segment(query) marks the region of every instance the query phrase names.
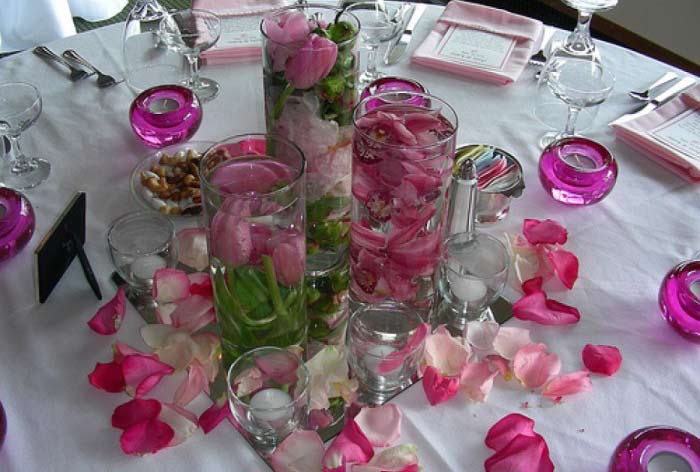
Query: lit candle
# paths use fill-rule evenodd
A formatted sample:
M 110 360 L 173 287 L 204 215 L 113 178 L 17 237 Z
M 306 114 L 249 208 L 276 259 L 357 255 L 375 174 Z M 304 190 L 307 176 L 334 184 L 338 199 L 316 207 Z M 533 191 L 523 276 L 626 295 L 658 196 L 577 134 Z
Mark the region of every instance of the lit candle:
M 381 361 L 387 356 L 397 350 L 392 347 L 387 345 L 376 345 L 369 348 L 366 353 L 364 357 L 364 362 L 368 370 L 376 374 L 378 371 L 378 367 Z
M 273 388 L 268 388 L 259 391 L 253 395 L 250 401 L 249 406 L 254 409 L 253 414 L 259 420 L 271 422 L 277 422 L 286 421 L 291 419 L 293 407 L 283 408 L 292 402 L 292 397 L 287 393 L 281 390 Z
M 163 257 L 156 255 L 148 255 L 134 260 L 130 265 L 131 272 L 134 278 L 142 280 L 148 280 L 153 278 L 155 272 L 160 269 L 164 268 L 168 265 L 166 261 Z
M 693 470 L 688 462 L 683 457 L 672 452 L 661 452 L 652 457 L 648 462 L 646 470 L 648 472 L 667 472 L 671 471 L 676 472 L 693 472 Z

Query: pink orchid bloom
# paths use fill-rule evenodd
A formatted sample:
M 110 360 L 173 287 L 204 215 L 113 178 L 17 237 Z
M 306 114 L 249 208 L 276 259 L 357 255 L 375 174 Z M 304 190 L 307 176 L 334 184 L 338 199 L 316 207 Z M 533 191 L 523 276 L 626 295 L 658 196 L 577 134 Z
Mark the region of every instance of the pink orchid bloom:
M 160 414 L 159 419 L 169 425 L 174 431 L 174 436 L 167 447 L 173 447 L 182 443 L 196 432 L 198 425 L 197 415 L 185 409 L 178 405 L 169 403 L 164 403 Z
M 571 252 L 561 249 L 556 249 L 554 250 L 550 250 L 545 253 L 547 259 L 553 268 L 554 272 L 561 281 L 568 289 L 572 289 L 574 284 L 578 277 L 579 265 L 578 258 Z
M 386 241 L 384 237 L 371 229 L 368 220 L 361 220 L 358 222 L 352 222 L 351 227 L 351 238 L 352 244 L 362 249 L 378 252 L 383 250 L 386 245 Z
M 498 371 L 492 372 L 487 361 L 482 362 L 467 362 L 461 370 L 459 379 L 460 383 L 460 390 L 466 394 L 471 400 L 485 402 L 493 386 L 493 380 L 498 375 Z
M 270 462 L 272 467 L 275 472 L 321 472 L 322 468 L 322 461 L 324 454 L 324 445 L 319 435 L 314 431 L 297 430 L 292 433 L 279 444 L 275 449 L 270 458 Z
M 223 420 L 228 418 L 231 422 L 233 418 L 227 395 L 224 394 L 204 412 L 200 416 L 198 421 L 199 425 L 205 434 L 207 434 L 217 427 Z
M 386 447 L 390 446 L 399 439 L 401 432 L 401 427 L 402 413 L 395 404 L 387 403 L 385 405 L 373 408 L 369 407 L 363 407 L 354 419 L 358 426 L 362 431 L 370 442 L 373 447 Z
M 374 455 L 374 451 L 371 443 L 357 424 L 354 419 L 348 418 L 342 431 L 333 441 L 324 454 L 322 462 L 324 472 L 341 472 L 346 470 L 346 464 L 359 463 L 367 463 Z
M 241 155 L 265 155 L 267 152 L 267 143 L 265 139 L 250 138 L 250 139 L 243 140 L 237 143 L 239 146 L 241 151 Z
M 299 49 L 287 60 L 284 73 L 286 79 L 293 88 L 306 90 L 311 87 L 327 76 L 335 64 L 338 52 L 337 44 L 331 40 L 313 33 L 306 39 L 305 44 Z
M 189 228 L 183 229 L 177 232 L 178 250 L 178 261 L 183 264 L 198 271 L 204 270 L 208 265 L 208 255 L 206 235 L 206 228 Z
M 513 316 L 519 319 L 533 321 L 540 324 L 549 325 L 561 325 L 577 323 L 580 319 L 580 312 L 575 308 L 551 299 L 547 299 L 545 292 L 540 290 L 538 292 L 534 286 L 540 278 L 527 281 L 523 285 L 524 291 L 530 292 L 513 305 Z
M 516 354 L 513 360 L 513 372 L 515 376 L 526 389 L 535 389 L 541 387 L 553 377 L 557 375 L 561 369 L 561 362 L 559 358 L 556 354 L 547 352 L 547 345 L 541 344 L 530 344 L 520 349 Z
M 503 448 L 499 450 L 485 461 L 484 466 L 486 472 L 554 472 L 554 466 L 549 456 L 549 451 L 546 443 L 542 437 L 538 434 L 531 436 L 520 434 L 514 438 Z
M 409 338 L 405 346 L 399 350 L 392 352 L 379 361 L 378 368 L 379 373 L 388 373 L 394 371 L 400 367 L 409 356 L 422 346 L 430 330 L 429 324 L 425 323 L 421 323 L 416 328 L 414 332 Z
M 87 323 L 92 330 L 102 335 L 110 335 L 116 333 L 121 325 L 125 312 L 125 289 L 122 285 L 118 290 L 112 300 L 101 307 L 93 317 Z
M 424 356 L 421 365 L 421 369 L 428 367 L 435 367 L 441 376 L 453 377 L 458 376 L 463 366 L 467 361 L 471 355 L 470 347 L 462 343 L 461 338 L 453 338 L 444 326 L 440 325 L 434 332 L 426 338 Z
M 263 29 L 270 41 L 267 46 L 267 52 L 272 61 L 271 66 L 274 72 L 279 72 L 283 70 L 290 55 L 292 54 L 300 47 L 311 32 L 311 27 L 307 18 L 303 13 L 295 11 L 287 11 L 272 17 L 265 17 L 263 20 Z
M 272 250 L 272 259 L 277 279 L 280 283 L 286 286 L 291 286 L 300 282 L 303 278 L 305 267 L 305 258 L 306 252 L 304 239 L 304 235 L 298 232 L 289 232 Z
M 512 263 L 518 284 L 522 284 L 526 281 L 539 276 L 545 278 L 549 278 L 553 275 L 551 268 L 548 264 L 543 264 L 540 259 L 542 249 L 532 245 L 523 237 L 520 235 L 507 234 L 506 240 L 512 255 Z
M 174 396 L 174 403 L 177 405 L 186 406 L 187 405 L 202 392 L 209 394 L 209 382 L 203 366 L 195 359 L 189 364 L 187 376 L 178 388 Z
M 523 234 L 529 243 L 534 245 L 541 244 L 557 244 L 561 245 L 566 243 L 568 234 L 566 229 L 559 223 L 553 220 L 548 219 L 542 221 L 534 219 L 525 219 L 523 223 Z
M 230 214 L 220 209 L 214 216 L 211 223 L 209 238 L 210 250 L 210 256 L 219 258 L 225 264 L 236 267 L 247 264 L 249 262 L 252 250 L 252 240 L 250 224 L 240 217 L 234 214 Z
M 608 376 L 614 375 L 620 368 L 622 361 L 622 357 L 618 348 L 614 346 L 598 345 L 587 344 L 582 351 L 582 360 L 586 368 L 591 372 Z
M 390 259 L 405 270 L 406 274 L 412 276 L 427 276 L 432 274 L 436 263 L 439 257 L 439 253 L 441 246 L 441 239 L 438 231 L 429 232 L 423 236 L 419 236 L 411 241 L 396 247 L 388 247 L 387 252 Z
M 190 292 L 190 280 L 185 272 L 180 270 L 166 268 L 157 270 L 154 275 L 152 294 L 155 301 L 159 303 L 164 303 L 177 302 L 182 300 L 189 296 Z
M 378 113 L 370 115 L 366 115 L 357 120 L 357 127 L 374 139 L 393 144 L 405 144 L 411 146 L 417 145 L 418 141 L 415 135 L 409 131 L 405 124 L 403 117 L 396 114 L 380 111 Z
M 351 466 L 350 472 L 418 472 L 420 469 L 419 464 L 419 460 L 416 446 L 411 444 L 403 444 L 382 450 L 377 454 L 366 464 L 355 464 Z
M 519 349 L 527 345 L 532 343 L 529 332 L 529 330 L 515 327 L 500 327 L 500 328 L 493 342 L 493 346 L 496 353 L 503 358 L 510 360 L 514 358 Z
M 434 406 L 447 400 L 455 396 L 459 389 L 460 385 L 460 380 L 458 376 L 443 376 L 437 368 L 432 366 L 427 366 L 424 371 L 422 382 L 423 389 L 430 404 Z
M 550 380 L 545 386 L 542 392 L 543 396 L 548 398 L 556 403 L 560 402 L 563 396 L 575 394 L 576 393 L 588 391 L 592 389 L 592 385 L 588 371 L 583 370 L 572 373 L 558 376 Z
M 256 367 L 253 367 L 246 369 L 242 372 L 234 379 L 232 389 L 237 396 L 241 397 L 253 394 L 263 388 L 264 377 L 263 373 Z
M 177 371 L 182 371 L 186 369 L 192 361 L 198 347 L 190 335 L 186 332 L 169 325 L 157 324 L 149 324 L 142 327 L 140 331 L 142 337 L 145 343 L 153 349 L 159 360 L 171 366 Z
M 498 451 L 506 447 L 516 436 L 521 435 L 531 437 L 535 437 L 534 426 L 534 421 L 526 416 L 517 413 L 513 413 L 504 417 L 490 428 L 485 439 L 486 446 L 494 450 Z
M 323 411 L 330 407 L 329 399 L 343 397 L 347 405 L 355 400 L 358 387 L 357 379 L 350 379 L 346 350 L 341 347 L 329 345 L 324 348 L 305 363 L 310 375 L 310 407 L 312 411 Z

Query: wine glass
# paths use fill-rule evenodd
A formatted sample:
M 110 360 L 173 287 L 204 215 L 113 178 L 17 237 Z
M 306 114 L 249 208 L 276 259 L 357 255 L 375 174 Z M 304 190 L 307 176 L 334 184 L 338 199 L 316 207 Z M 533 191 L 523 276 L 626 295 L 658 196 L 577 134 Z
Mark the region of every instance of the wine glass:
M 199 73 L 199 54 L 215 45 L 221 35 L 221 22 L 219 17 L 210 11 L 197 9 L 185 9 L 173 13 L 165 17 L 160 24 L 160 38 L 169 47 L 183 54 L 188 60 L 190 67 L 190 77 L 184 81 L 185 85 L 193 90 L 203 102 L 211 100 L 218 95 L 221 86 L 215 81 L 208 78 L 200 78 Z
M 360 20 L 360 34 L 364 44 L 368 51 L 366 70 L 359 77 L 361 88 L 365 87 L 385 75 L 377 70 L 377 50 L 382 44 L 390 41 L 395 36 L 401 22 L 396 8 L 386 4 L 381 0 L 354 3 L 346 9 Z
M 617 5 L 618 0 L 561 0 L 564 4 L 578 11 L 578 20 L 577 25 L 570 35 L 566 38 L 561 47 L 563 51 L 574 56 L 581 57 L 588 57 L 596 62 L 600 62 L 600 57 L 591 37 L 590 30 L 590 24 L 594 13 L 610 10 Z
M 575 135 L 575 126 L 580 110 L 599 105 L 604 102 L 613 90 L 615 80 L 614 75 L 599 63 L 585 58 L 568 57 L 549 63 L 543 73 L 545 83 L 551 92 L 555 96 L 568 106 L 568 115 L 565 129 L 561 132 L 547 132 L 540 141 L 540 145 L 544 148 L 556 139 Z
M 42 110 L 42 99 L 38 89 L 29 83 L 19 82 L 0 84 L 0 136 L 5 136 L 9 139 L 10 148 L 5 159 L 0 179 L 5 186 L 16 189 L 28 189 L 36 186 L 49 177 L 51 165 L 48 161 L 35 157 L 27 157 L 20 148 L 20 135 L 37 120 Z

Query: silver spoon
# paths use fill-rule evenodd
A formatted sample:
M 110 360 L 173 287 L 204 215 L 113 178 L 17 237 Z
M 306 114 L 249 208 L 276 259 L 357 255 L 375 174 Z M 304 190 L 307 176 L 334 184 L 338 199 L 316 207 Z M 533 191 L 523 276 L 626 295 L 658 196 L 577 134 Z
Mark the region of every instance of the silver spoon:
M 70 49 L 64 51 L 62 55 L 64 58 L 74 62 L 91 70 L 97 74 L 97 83 L 98 87 L 103 88 L 110 87 L 118 83 L 114 77 L 103 73 L 82 57 L 74 50 Z
M 33 49 L 34 54 L 45 59 L 52 60 L 57 62 L 70 69 L 70 73 L 69 77 L 71 81 L 77 81 L 85 78 L 91 75 L 86 71 L 73 66 L 70 62 L 52 52 L 51 50 L 44 46 L 38 46 Z
M 638 91 L 630 91 L 629 96 L 633 98 L 638 100 L 647 102 L 651 100 L 653 93 L 657 88 L 670 83 L 678 79 L 678 75 L 673 72 L 667 72 L 645 90 L 640 92 Z

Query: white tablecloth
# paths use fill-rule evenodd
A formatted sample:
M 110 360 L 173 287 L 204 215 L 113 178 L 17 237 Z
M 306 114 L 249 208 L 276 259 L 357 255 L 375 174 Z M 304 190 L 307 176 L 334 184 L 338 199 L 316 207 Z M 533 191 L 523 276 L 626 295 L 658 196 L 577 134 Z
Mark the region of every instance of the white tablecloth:
M 411 65 L 406 61 L 388 69 L 388 73 L 412 77 L 452 104 L 460 115 L 459 143 L 491 143 L 512 151 L 524 164 L 527 188 L 522 198 L 513 203 L 511 216 L 492 230 L 519 232 L 523 218 L 554 218 L 570 229 L 568 246 L 581 260 L 580 278 L 571 292 L 550 295 L 581 310 L 582 320 L 573 327 L 546 327 L 510 321 L 531 328 L 534 340 L 547 343 L 562 359 L 565 372 L 581 369 L 580 352 L 586 343 L 619 345 L 624 358 L 622 368 L 613 378 L 593 378 L 594 390 L 552 407 L 511 383 L 497 382 L 486 404 L 471 403 L 461 395 L 431 409 L 418 385 L 395 400 L 405 413 L 402 441 L 416 442 L 425 471 L 479 471 L 490 452 L 482 442 L 489 427 L 508 412 L 521 412 L 535 419 L 537 431 L 545 437 L 558 471 L 603 471 L 617 443 L 629 432 L 645 425 L 668 424 L 699 433 L 698 413 L 700 348 L 682 339 L 661 320 L 656 300 L 659 283 L 668 269 L 700 248 L 700 191 L 615 139 L 605 123 L 636 106 L 625 93 L 650 83 L 669 67 L 621 48 L 601 43 L 602 53 L 617 76 L 616 92 L 605 103 L 588 135 L 608 146 L 619 160 L 619 180 L 611 195 L 595 207 L 571 208 L 552 201 L 537 179 L 538 139 L 545 130 L 531 115 L 534 84 L 529 71 L 514 86 L 502 87 L 471 81 Z M 44 111 L 38 122 L 24 134 L 25 150 L 49 158 L 54 166 L 49 181 L 27 193 L 38 216 L 36 236 L 21 254 L 0 266 L 0 399 L 8 412 L 9 432 L 0 457 L 0 471 L 55 470 L 203 470 L 258 471 L 266 468 L 230 424 L 223 424 L 206 438 L 200 431 L 183 445 L 143 458 L 124 456 L 118 445 L 120 431 L 110 426 L 111 412 L 128 397 L 94 390 L 86 379 L 97 361 L 111 360 L 110 345 L 116 338 L 144 349 L 137 330 L 144 323 L 130 306 L 119 334 L 109 338 L 92 333 L 85 324 L 99 306 L 75 261 L 45 306 L 35 302 L 31 267 L 33 250 L 74 191 L 87 191 L 88 220 L 86 248 L 107 298 L 114 291 L 108 279 L 112 269 L 105 241 L 108 224 L 120 214 L 139 207 L 129 194 L 127 179 L 133 166 L 150 151 L 139 143 L 129 128 L 127 112 L 134 95 L 123 85 L 100 91 L 91 80 L 72 83 L 32 54 L 25 53 L 1 60 L 0 81 L 21 80 L 36 84 L 44 96 Z M 194 139 L 207 140 L 264 129 L 261 64 L 257 63 L 208 68 L 202 72 L 223 84 L 220 97 L 205 105 L 204 121 Z M 120 27 L 116 25 L 50 44 L 57 51 L 71 46 L 108 72 L 120 73 Z M 441 12 L 431 6 L 420 23 L 410 49 L 420 43 Z M 198 414 L 210 404 L 202 395 L 192 406 Z M 170 386 L 162 385 L 153 394 L 157 397 Z M 532 406 L 525 411 L 519 406 L 527 400 Z

